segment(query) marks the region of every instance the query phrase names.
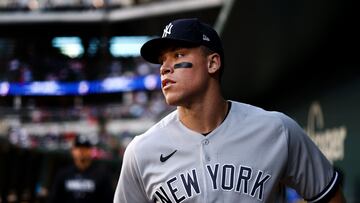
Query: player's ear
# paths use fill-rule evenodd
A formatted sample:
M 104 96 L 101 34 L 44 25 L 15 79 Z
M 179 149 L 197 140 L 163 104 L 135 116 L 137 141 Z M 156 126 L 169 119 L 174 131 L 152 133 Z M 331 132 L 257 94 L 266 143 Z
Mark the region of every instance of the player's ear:
M 220 68 L 221 64 L 220 55 L 218 53 L 214 53 L 209 55 L 208 56 L 208 72 L 211 74 L 216 73 Z

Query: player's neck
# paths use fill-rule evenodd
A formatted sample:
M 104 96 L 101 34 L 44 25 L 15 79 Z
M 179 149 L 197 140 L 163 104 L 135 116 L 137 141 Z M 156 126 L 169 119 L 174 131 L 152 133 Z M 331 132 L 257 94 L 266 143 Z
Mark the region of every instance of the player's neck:
M 186 107 L 178 107 L 179 117 L 181 122 L 188 128 L 192 130 L 202 134 L 206 134 L 212 131 L 216 128 L 222 123 L 226 116 L 228 111 L 228 102 L 220 96 L 210 99 L 208 99 L 202 102 L 195 104 L 190 105 L 192 106 Z

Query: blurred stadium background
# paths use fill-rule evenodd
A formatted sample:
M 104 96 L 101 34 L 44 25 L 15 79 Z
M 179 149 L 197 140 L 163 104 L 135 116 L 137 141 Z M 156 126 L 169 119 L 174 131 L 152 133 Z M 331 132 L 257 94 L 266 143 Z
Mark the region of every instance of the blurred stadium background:
M 175 18 L 186 17 L 197 17 L 214 26 L 220 33 L 224 42 L 226 67 L 222 83 L 226 98 L 260 106 L 266 109 L 285 112 L 299 122 L 325 154 L 344 175 L 343 190 L 348 202 L 360 202 L 360 182 L 359 133 L 360 93 L 359 30 L 359 15 L 354 2 L 347 0 L 292 1 L 274 0 L 268 1 L 236 0 L 0 0 L 0 195 L 0 202 L 45 202 L 56 171 L 71 160 L 68 151 L 75 136 L 81 134 L 89 136 L 97 146 L 94 155 L 97 161 L 107 165 L 115 186 L 121 166 L 122 153 L 133 136 L 143 132 L 173 108 L 166 105 L 159 89 L 158 66 L 145 62 L 139 55 L 139 47 L 150 38 L 161 34 L 164 25 Z M 289 202 L 296 201 L 296 195 L 289 193 Z

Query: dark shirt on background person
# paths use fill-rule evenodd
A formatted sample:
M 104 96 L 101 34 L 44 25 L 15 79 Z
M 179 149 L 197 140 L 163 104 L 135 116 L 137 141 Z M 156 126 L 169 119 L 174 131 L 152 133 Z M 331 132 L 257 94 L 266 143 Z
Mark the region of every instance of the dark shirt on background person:
M 97 164 L 93 163 L 91 151 L 93 146 L 90 141 L 83 137 L 79 136 L 76 138 L 71 152 L 74 164 L 65 168 L 60 170 L 57 174 L 49 197 L 49 203 L 112 203 L 113 191 L 111 181 L 105 170 Z

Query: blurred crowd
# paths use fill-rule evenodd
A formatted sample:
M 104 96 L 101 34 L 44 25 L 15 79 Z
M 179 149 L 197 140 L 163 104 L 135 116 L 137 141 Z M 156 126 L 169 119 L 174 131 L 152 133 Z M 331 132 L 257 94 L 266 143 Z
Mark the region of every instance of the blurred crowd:
M 36 37 L 28 36 L 25 39 L 17 37 L 0 37 L 0 81 L 23 83 L 35 81 L 50 81 L 69 82 L 87 80 L 101 80 L 106 78 L 122 76 L 143 76 L 155 73 L 159 74 L 159 66 L 145 61 L 138 54 L 118 56 L 111 52 L 111 38 L 102 38 L 82 36 L 83 37 L 72 37 L 78 39 L 78 44 L 69 45 L 64 42 L 59 44 L 60 48 L 54 45 L 54 40 L 61 37 L 54 36 L 48 37 Z M 71 55 L 74 46 L 79 46 L 82 52 L 75 55 Z M 66 45 L 66 51 L 63 50 Z
M 0 107 L 3 113 L 0 119 L 0 122 L 5 123 L 7 118 L 16 116 L 16 122 L 7 122 L 8 128 L 6 132 L 2 132 L 7 138 L 10 143 L 19 147 L 47 150 L 68 150 L 70 146 L 70 141 L 76 134 L 86 134 L 94 138 L 94 142 L 98 143 L 100 147 L 97 156 L 100 158 L 108 158 L 121 157 L 124 150 L 127 144 L 136 134 L 140 134 L 144 129 L 144 121 L 154 123 L 163 115 L 167 112 L 173 110 L 173 107 L 168 106 L 164 101 L 160 91 L 147 92 L 139 91 L 137 92 L 128 92 L 122 94 L 122 101 L 112 101 L 106 104 L 62 107 L 55 107 L 37 106 L 25 107 L 20 110 L 15 110 L 9 107 Z M 124 124 L 125 127 L 118 130 L 109 130 L 109 125 L 115 121 L 120 123 L 127 121 L 131 121 L 133 125 L 128 127 Z M 71 127 L 63 127 L 66 125 Z M 139 127 L 133 127 L 134 125 Z
M 137 135 L 144 131 L 167 112 L 173 110 L 170 106 L 166 105 L 161 92 L 158 90 L 150 92 L 141 91 L 122 93 L 120 101 L 116 99 L 117 95 L 106 103 L 89 105 L 85 104 L 71 105 L 66 107 L 59 105 L 54 107 L 41 105 L 37 105 L 37 101 L 48 99 L 44 97 L 35 97 L 30 106 L 24 106 L 18 109 L 1 106 L 0 129 L 4 129 L 0 134 L 0 202 L 30 202 L 47 203 L 55 175 L 59 169 L 71 163 L 69 154 L 74 138 L 78 136 L 87 136 L 95 147 L 91 151 L 91 157 L 105 168 L 112 181 L 111 186 L 114 190 L 118 178 L 122 157 L 127 144 Z M 67 98 L 59 97 L 59 100 Z
M 0 151 L 0 202 L 47 202 L 57 170 L 70 162 L 69 156 L 72 140 L 79 135 L 90 136 L 95 146 L 92 150 L 92 157 L 98 162 L 102 163 L 112 181 L 112 187 L 114 189 L 121 165 L 122 156 L 127 145 L 135 136 L 145 131 L 148 126 L 159 120 L 162 115 L 174 109 L 165 103 L 161 90 L 137 91 L 97 95 L 73 96 L 41 96 L 37 97 L 23 96 L 8 96 L 0 98 Z M 98 80 L 120 76 L 137 76 L 158 73 L 158 67 L 144 62 L 140 57 L 114 58 L 96 61 L 96 58 L 71 58 L 58 55 L 39 54 L 42 58 L 33 57 L 34 60 L 26 60 L 30 57 L 0 57 L 2 72 L 0 80 L 12 82 L 23 83 L 34 81 L 59 81 L 64 82 L 84 80 Z
M 109 9 L 126 7 L 140 4 L 144 4 L 157 1 L 165 1 L 163 0 L 2 0 L 0 3 L 0 9 L 3 11 L 30 11 L 34 10 L 47 11 L 57 11 L 78 10 L 101 9 Z
M 97 129 L 92 131 L 100 145 L 98 156 L 102 158 L 112 158 L 120 155 L 131 137 L 141 132 L 144 120 L 154 122 L 165 112 L 172 108 L 166 105 L 160 90 L 145 91 L 137 90 L 136 91 L 111 93 L 99 95 L 65 96 L 1 96 L 0 101 L 0 136 L 7 137 L 10 143 L 18 147 L 51 150 L 67 150 L 73 134 L 88 133 L 90 128 Z M 132 77 L 159 74 L 159 66 L 145 62 L 139 55 L 123 56 L 116 56 L 110 52 L 111 39 L 94 39 L 100 43 L 93 43 L 94 37 L 77 37 L 81 40 L 80 45 L 84 49 L 83 53 L 73 57 L 66 54 L 53 44 L 54 36 L 40 39 L 28 39 L 7 37 L 0 39 L 0 81 L 15 83 L 26 83 L 37 81 L 77 82 L 85 80 L 89 81 L 100 80 L 122 76 Z M 115 121 L 127 120 L 133 121 L 140 128 L 125 128 L 108 132 L 105 126 Z M 64 128 L 64 124 L 78 127 L 76 129 L 55 130 L 45 127 L 50 123 L 57 128 Z M 7 122 L 8 117 L 17 122 Z M 29 128 L 38 130 L 30 131 Z M 40 135 L 38 129 L 42 129 Z
M 86 80 L 101 80 L 112 77 L 125 76 L 131 77 L 142 76 L 153 74 L 158 74 L 158 66 L 146 62 L 140 57 L 113 58 L 106 62 L 94 59 L 90 61 L 77 58 L 68 58 L 64 57 L 62 58 L 50 56 L 46 56 L 41 58 L 35 58 L 35 60 L 26 61 L 19 58 L 13 58 L 6 60 L 1 60 L 0 64 L 3 64 L 0 71 L 3 72 L 0 77 L 0 81 L 14 82 L 19 83 L 25 83 L 35 81 L 47 81 L 70 82 Z
M 0 128 L 8 129 L 0 133 L 0 202 L 46 203 L 49 198 L 55 175 L 61 168 L 71 163 L 70 152 L 74 138 L 78 136 L 87 136 L 95 147 L 91 151 L 91 157 L 98 163 L 106 169 L 106 173 L 112 180 L 111 186 L 114 190 L 118 178 L 123 154 L 126 147 L 133 137 L 143 132 L 167 112 L 174 109 L 165 104 L 161 91 L 144 92 L 140 91 L 123 93 L 120 101 L 113 99 L 107 103 L 95 105 L 76 105 L 65 107 L 50 107 L 36 105 L 36 100 L 46 100 L 46 97 L 38 97 L 33 101 L 34 105 L 21 108 L 17 110 L 9 107 L 1 107 Z
M 29 131 L 25 126 L 30 123 L 36 124 L 38 129 L 42 129 L 48 123 L 54 123 L 59 126 L 69 123 L 82 128 L 93 126 L 100 128 L 104 120 L 108 121 L 130 119 L 139 122 L 138 126 L 142 126 L 141 120 L 156 120 L 159 115 L 171 108 L 165 104 L 160 90 L 152 91 L 139 91 L 116 93 L 103 95 L 75 96 L 31 97 L 27 96 L 8 96 L 0 98 L 0 109 L 2 113 L 0 117 L 0 124 L 10 127 L 6 133 L 3 129 L 0 135 L 6 135 L 11 144 L 26 148 L 35 148 L 49 150 L 67 150 L 69 146 L 69 139 L 68 134 L 80 134 L 72 130 L 60 131 L 49 130 L 40 135 Z M 11 44 L 10 49 L 3 50 L 0 59 L 0 81 L 4 81 L 16 83 L 25 83 L 37 81 L 77 82 L 85 80 L 102 80 L 122 76 L 132 77 L 158 74 L 159 69 L 158 65 L 147 63 L 140 56 L 114 57 L 108 52 L 108 48 L 104 51 L 99 51 L 93 54 L 85 51 L 84 55 L 72 58 L 62 53 L 56 48 L 51 46 L 51 39 L 45 40 L 40 43 L 22 43 L 20 39 L 13 40 L 5 39 L 4 42 Z M 123 131 L 105 135 L 106 129 L 101 132 L 94 132 L 102 144 L 98 154 L 100 158 L 111 158 L 120 155 L 129 138 L 140 131 L 134 132 L 125 128 Z M 16 118 L 15 125 L 7 123 L 4 119 L 9 117 Z M 5 44 L 5 48 L 10 47 Z M 104 149 L 110 147 L 114 149 Z
M 73 139 L 80 135 L 86 135 L 91 139 L 94 145 L 91 156 L 106 167 L 107 172 L 115 184 L 120 170 L 122 156 L 127 145 L 135 136 L 143 132 L 173 108 L 167 105 L 160 90 L 140 91 L 111 93 L 102 95 L 63 96 L 0 96 L 0 203 L 11 202 L 47 202 L 50 191 L 55 175 L 59 168 L 71 162 L 69 154 Z M 92 81 L 121 76 L 133 77 L 159 73 L 159 66 L 145 62 L 140 56 L 113 56 L 109 50 L 109 40 L 98 39 L 101 43 L 95 44 L 97 48 L 92 50 L 91 37 L 83 38 L 81 44 L 84 48 L 84 53 L 76 58 L 64 54 L 52 44 L 53 37 L 38 37 L 29 35 L 16 38 L 10 37 L 0 38 L 0 81 L 4 81 L 16 83 L 26 83 L 36 81 L 76 82 L 84 80 Z M 80 10 L 118 8 L 152 2 L 156 0 L 0 0 L 0 12 L 4 13 L 12 11 L 45 11 Z

